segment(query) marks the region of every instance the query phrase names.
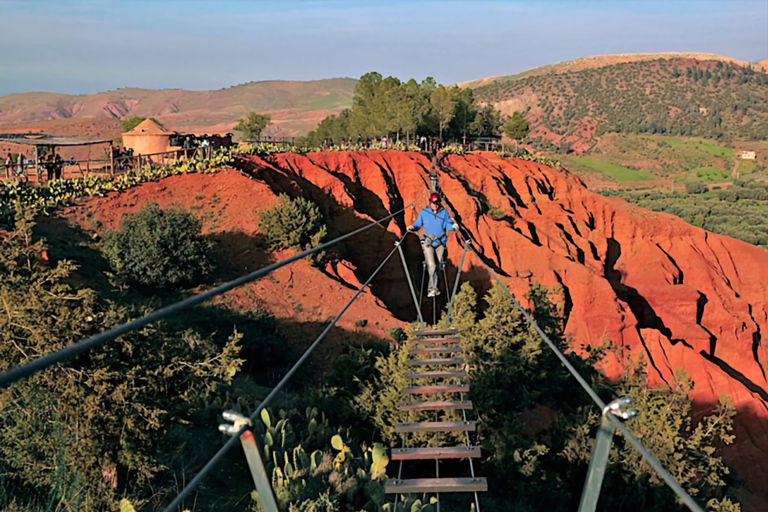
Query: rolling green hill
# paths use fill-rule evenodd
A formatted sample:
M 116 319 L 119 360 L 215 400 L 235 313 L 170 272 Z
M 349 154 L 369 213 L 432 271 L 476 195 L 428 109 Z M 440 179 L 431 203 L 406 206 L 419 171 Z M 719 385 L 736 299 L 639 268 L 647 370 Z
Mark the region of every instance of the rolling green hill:
M 750 68 L 720 61 L 701 61 L 693 59 L 674 59 L 623 63 L 597 68 L 570 72 L 546 74 L 518 79 L 500 79 L 474 89 L 479 100 L 494 104 L 503 111 L 525 110 L 532 128 L 529 137 L 533 144 L 543 149 L 554 149 L 564 152 L 571 150 L 580 153 L 594 146 L 600 136 L 607 133 L 654 134 L 703 137 L 728 142 L 736 140 L 761 140 L 768 137 L 768 75 Z

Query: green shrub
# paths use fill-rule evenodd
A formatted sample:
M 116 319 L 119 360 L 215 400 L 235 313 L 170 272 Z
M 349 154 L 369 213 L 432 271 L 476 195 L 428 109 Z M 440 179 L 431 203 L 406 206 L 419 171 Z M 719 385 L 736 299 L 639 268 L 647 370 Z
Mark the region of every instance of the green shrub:
M 119 342 L 80 355 L 74 364 L 55 365 L 14 383 L 0 395 L 0 510 L 34 512 L 61 510 L 117 511 L 121 496 L 136 504 L 163 498 L 162 490 L 181 478 L 169 470 L 169 464 L 183 466 L 191 460 L 177 432 L 193 434 L 193 423 L 208 410 L 207 402 L 234 379 L 242 360 L 238 357 L 241 335 L 233 330 L 232 323 L 216 338 L 186 328 L 176 329 L 167 322 L 159 322 L 123 336 Z M 136 317 L 143 310 L 120 302 L 121 296 L 102 297 L 97 290 L 71 287 L 75 262 L 64 259 L 52 266 L 42 258 L 47 246 L 34 235 L 33 210 L 19 208 L 14 229 L 0 245 L 0 295 L 3 299 L 4 311 L 14 321 L 0 324 L 0 373 Z M 143 506 L 140 510 L 155 510 L 159 507 Z M 205 447 L 216 441 L 201 442 L 197 443 Z
M 269 247 L 273 249 L 280 249 L 292 247 L 305 250 L 320 244 L 327 234 L 327 228 L 318 207 L 310 201 L 301 197 L 294 199 L 285 194 L 280 194 L 277 204 L 272 208 L 265 211 L 261 214 L 259 225 L 262 232 L 265 236 Z
M 150 204 L 137 213 L 124 216 L 121 221 L 119 231 L 107 231 L 103 237 L 102 250 L 105 256 L 119 276 L 131 281 L 159 288 L 177 286 L 190 283 L 208 274 L 211 268 L 209 243 L 200 237 L 201 222 L 192 215 L 179 209 L 162 210 L 157 204 Z
M 706 184 L 698 182 L 688 183 L 686 186 L 686 193 L 691 194 L 700 194 L 708 191 L 708 188 Z
M 501 209 L 494 206 L 490 206 L 488 214 L 490 215 L 492 219 L 497 220 L 503 220 L 505 216 L 504 212 Z

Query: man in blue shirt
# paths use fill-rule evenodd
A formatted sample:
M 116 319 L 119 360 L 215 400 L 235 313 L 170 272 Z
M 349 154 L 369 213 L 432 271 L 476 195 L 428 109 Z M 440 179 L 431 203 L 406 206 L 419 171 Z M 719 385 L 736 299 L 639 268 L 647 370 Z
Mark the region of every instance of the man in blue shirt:
M 437 266 L 443 257 L 448 236 L 447 231 L 455 231 L 455 226 L 447 211 L 441 207 L 440 198 L 437 193 L 431 193 L 429 206 L 422 209 L 413 225 L 408 227 L 408 231 L 417 231 L 423 227 L 424 231 L 421 242 L 429 275 L 428 286 L 428 297 L 439 296 Z

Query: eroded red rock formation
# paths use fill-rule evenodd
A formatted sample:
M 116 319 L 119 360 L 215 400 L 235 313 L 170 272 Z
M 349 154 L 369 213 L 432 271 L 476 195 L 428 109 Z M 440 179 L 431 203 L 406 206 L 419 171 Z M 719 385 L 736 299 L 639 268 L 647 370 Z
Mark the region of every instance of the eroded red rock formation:
M 566 329 L 572 348 L 579 353 L 586 345 L 598 346 L 607 340 L 635 359 L 642 352 L 646 354 L 650 382 L 668 381 L 679 368 L 685 371 L 695 383 L 691 396 L 702 409 L 716 402 L 721 395 L 729 395 L 737 409 L 737 445 L 727 451 L 727 459 L 741 474 L 750 477 L 749 491 L 742 496 L 746 510 L 758 510 L 768 497 L 762 482 L 768 481 L 768 435 L 768 395 L 765 368 L 768 362 L 763 337 L 768 330 L 768 254 L 758 247 L 696 228 L 671 215 L 647 211 L 617 199 L 604 197 L 589 191 L 574 174 L 518 159 L 503 159 L 489 152 L 462 156 L 452 155 L 444 158 L 440 182 L 452 210 L 488 263 L 508 276 L 504 279 L 519 297 L 536 281 L 562 290 Z M 269 163 L 256 157 L 249 160 L 247 170 L 272 188 L 310 196 L 339 219 L 336 228 L 341 232 L 356 225 L 342 220 L 350 209 L 375 219 L 414 201 L 419 209 L 425 205 L 429 161 L 422 155 L 393 151 L 277 155 Z M 411 319 L 413 314 L 400 269 L 394 268 L 375 288 L 396 315 Z M 378 236 L 356 243 L 349 257 L 364 275 L 391 246 L 392 239 Z M 415 238 L 405 247 L 414 263 L 412 275 L 420 274 L 420 258 Z M 604 363 L 603 369 L 611 378 L 621 374 L 623 362 L 617 357 Z M 487 283 L 488 275 L 470 257 L 471 278 Z M 448 252 L 454 265 L 458 263 L 460 248 L 452 238 Z M 389 228 L 398 236 L 410 219 L 410 214 Z
M 518 159 L 503 159 L 489 152 L 444 158 L 440 181 L 451 209 L 488 264 L 497 269 L 514 292 L 521 297 L 533 281 L 561 289 L 568 341 L 575 352 L 610 341 L 626 355 L 646 354 L 650 382 L 667 381 L 680 368 L 694 380 L 692 397 L 702 411 L 726 394 L 737 407 L 736 443 L 725 452 L 728 462 L 750 481 L 741 496 L 746 511 L 766 510 L 768 495 L 764 482 L 768 481 L 768 388 L 764 371 L 768 360 L 763 339 L 768 331 L 768 254 L 760 248 L 696 228 L 671 215 L 647 211 L 624 202 L 592 193 L 574 174 Z M 417 210 L 426 204 L 429 160 L 420 154 L 393 151 L 275 154 L 268 161 L 254 156 L 237 164 L 247 177 L 235 172 L 174 177 L 92 201 L 71 212 L 85 228 L 97 221 L 115 228 L 121 211 L 134 211 L 147 201 L 186 206 L 201 204 L 197 214 L 212 213 L 205 230 L 256 234 L 258 210 L 271 206 L 280 192 L 313 198 L 328 219 L 330 234 L 345 233 L 415 202 Z M 253 289 L 279 317 L 304 314 L 318 302 L 321 314 L 312 316 L 312 321 L 333 314 L 354 292 L 351 288 L 367 278 L 412 221 L 410 209 L 381 229 L 370 230 L 340 246 L 341 264 L 322 272 L 303 264 L 294 269 L 309 288 L 303 297 L 287 285 L 293 277 L 290 270 Z M 354 330 L 357 318 L 368 318 L 371 332 L 383 338 L 385 327 L 415 318 L 400 262 L 395 257 L 372 285 L 378 300 L 368 295 L 341 325 Z M 415 236 L 408 236 L 404 246 L 417 287 L 421 273 L 421 253 Z M 491 279 L 476 259 L 469 256 L 464 273 L 479 286 L 488 287 Z M 453 277 L 462 250 L 454 238 L 449 241 L 449 278 Z M 622 373 L 623 361 L 617 356 L 603 363 L 603 370 L 612 378 Z M 293 304 L 280 304 L 287 292 L 303 305 L 303 313 Z M 244 266 L 257 265 L 242 251 Z

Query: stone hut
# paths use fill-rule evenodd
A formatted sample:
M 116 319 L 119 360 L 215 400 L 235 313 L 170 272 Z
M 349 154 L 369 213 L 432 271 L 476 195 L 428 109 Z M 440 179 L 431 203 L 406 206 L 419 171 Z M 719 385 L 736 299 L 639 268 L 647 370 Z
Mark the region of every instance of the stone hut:
M 172 150 L 171 143 L 171 138 L 175 133 L 168 130 L 151 119 L 146 119 L 130 131 L 122 134 L 123 144 L 125 148 L 132 148 L 135 155 L 144 155 L 164 152 Z

